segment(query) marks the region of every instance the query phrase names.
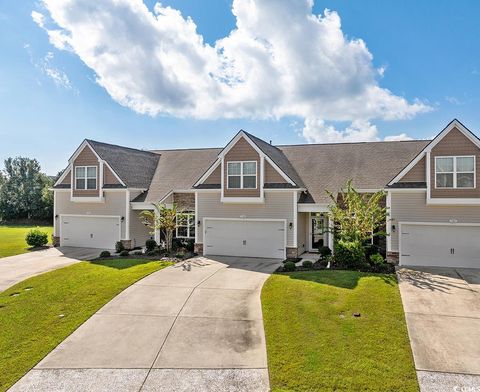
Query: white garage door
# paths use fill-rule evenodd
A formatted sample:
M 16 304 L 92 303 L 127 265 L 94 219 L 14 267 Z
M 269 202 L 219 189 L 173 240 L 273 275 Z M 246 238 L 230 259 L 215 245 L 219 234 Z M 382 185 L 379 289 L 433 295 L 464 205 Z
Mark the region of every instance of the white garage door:
M 285 221 L 279 221 L 232 220 L 225 220 L 205 219 L 205 225 L 204 248 L 204 254 L 217 255 L 276 258 L 285 258 Z
M 74 216 L 62 215 L 60 218 L 60 241 L 61 246 L 87 247 L 94 248 L 111 249 L 115 247 L 115 243 L 120 240 L 120 221 L 119 217 L 102 217 L 80 216 Z
M 462 267 L 473 268 L 480 268 L 480 226 L 448 225 L 401 224 L 400 243 L 400 265 L 428 266 Z

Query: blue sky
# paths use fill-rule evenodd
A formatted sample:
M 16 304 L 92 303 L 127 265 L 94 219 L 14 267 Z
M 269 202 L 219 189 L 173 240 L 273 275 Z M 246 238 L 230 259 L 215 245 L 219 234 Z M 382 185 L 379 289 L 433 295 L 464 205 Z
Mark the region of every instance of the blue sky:
M 79 46 L 71 50 L 61 50 L 49 41 L 47 30 L 55 30 L 56 21 L 47 5 L 34 1 L 15 2 L 0 0 L 0 137 L 0 160 L 13 156 L 37 157 L 46 173 L 54 174 L 64 166 L 69 156 L 85 137 L 140 148 L 160 148 L 222 146 L 241 128 L 278 144 L 326 141 L 327 124 L 342 131 L 355 121 L 354 113 L 344 116 L 333 109 L 323 110 L 323 103 L 331 99 L 329 95 L 315 97 L 316 91 L 301 94 L 306 107 L 292 112 L 284 108 L 292 103 L 278 104 L 254 91 L 251 105 L 265 105 L 267 115 L 252 112 L 246 99 L 239 99 L 239 113 L 230 107 L 204 115 L 175 103 L 174 109 L 166 109 L 162 94 L 167 94 L 168 87 L 162 89 L 153 84 L 154 107 L 162 107 L 155 116 L 141 113 L 132 106 L 122 106 L 112 92 L 119 88 L 114 79 L 105 89 L 95 81 L 98 73 L 107 78 L 112 75 L 113 69 L 93 68 L 86 65 Z M 384 71 L 373 83 L 404 100 L 410 105 L 420 101 L 423 109 L 412 109 L 400 119 L 389 119 L 389 114 L 360 113 L 365 117 L 361 125 L 354 125 L 361 136 L 380 140 L 389 135 L 405 134 L 413 138 L 428 138 L 437 133 L 455 116 L 476 133 L 480 135 L 480 25 L 478 21 L 480 3 L 476 1 L 442 1 L 430 2 L 340 1 L 315 1 L 312 14 L 322 14 L 325 8 L 336 11 L 341 19 L 341 29 L 347 42 L 359 38 L 364 41 L 372 58 L 371 69 Z M 190 16 L 197 26 L 197 32 L 211 48 L 217 40 L 228 36 L 236 23 L 231 1 L 213 0 L 206 2 L 171 0 L 161 4 L 181 11 L 184 17 Z M 307 58 L 299 66 L 316 73 L 316 61 L 321 63 L 321 57 Z M 32 20 L 32 10 L 52 19 L 42 28 Z M 264 34 L 288 34 L 289 25 L 279 23 L 278 32 L 270 30 Z M 199 86 L 194 92 L 196 101 L 212 91 Z M 264 91 L 278 87 L 271 80 L 257 89 Z M 68 19 L 74 35 L 81 31 L 75 20 Z M 124 77 L 129 67 L 122 67 L 122 74 L 113 74 L 112 78 Z M 315 136 L 306 132 L 308 117 Z M 155 1 L 146 1 L 148 10 L 153 12 Z M 363 83 L 363 79 L 355 75 L 351 84 Z M 223 113 L 231 111 L 234 118 L 223 118 Z M 297 41 L 300 46 L 312 38 L 304 35 L 304 41 Z M 315 104 L 323 116 L 315 117 Z M 134 105 L 145 103 L 145 98 L 139 98 Z M 141 96 L 149 86 L 145 86 L 138 91 Z M 344 136 L 335 130 L 335 140 Z M 290 90 L 281 90 L 282 94 L 290 95 Z M 121 19 L 123 14 L 119 11 L 115 16 Z M 352 94 L 349 86 L 344 94 Z M 236 56 L 236 61 L 248 51 Z M 349 68 L 343 61 L 339 66 Z M 145 42 L 140 36 L 139 46 Z M 133 82 L 140 76 L 132 75 Z

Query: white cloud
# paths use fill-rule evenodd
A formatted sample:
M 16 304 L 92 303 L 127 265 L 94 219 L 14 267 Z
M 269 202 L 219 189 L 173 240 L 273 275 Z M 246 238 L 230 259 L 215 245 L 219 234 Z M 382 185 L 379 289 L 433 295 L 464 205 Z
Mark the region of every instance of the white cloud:
M 312 14 L 313 0 L 233 0 L 232 11 L 236 19 L 236 28 L 213 45 L 206 44 L 197 32 L 195 23 L 189 18 L 184 18 L 179 11 L 158 2 L 151 12 L 141 0 L 41 0 L 55 27 L 46 27 L 45 16 L 34 11 L 31 18 L 48 33 L 50 42 L 59 49 L 73 51 L 96 75 L 96 80 L 117 102 L 138 112 L 152 115 L 165 114 L 181 117 L 206 118 L 280 118 L 286 116 L 295 116 L 305 119 L 305 139 L 312 140 L 322 139 L 329 140 L 369 140 L 377 137 L 377 130 L 369 121 L 376 119 L 394 120 L 409 118 L 431 109 L 428 105 L 418 100 L 411 102 L 379 86 L 378 78 L 383 74 L 385 68 L 375 69 L 372 64 L 373 57 L 362 40 L 346 38 L 342 31 L 339 14 L 326 9 L 322 15 Z M 325 127 L 325 121 L 347 121 L 352 123 L 344 132 Z
M 446 96 L 445 99 L 448 102 L 453 105 L 462 105 L 462 102 L 457 98 L 453 96 Z
M 396 135 L 386 136 L 384 140 L 387 141 L 398 141 L 413 140 L 412 138 L 405 133 L 403 133 Z

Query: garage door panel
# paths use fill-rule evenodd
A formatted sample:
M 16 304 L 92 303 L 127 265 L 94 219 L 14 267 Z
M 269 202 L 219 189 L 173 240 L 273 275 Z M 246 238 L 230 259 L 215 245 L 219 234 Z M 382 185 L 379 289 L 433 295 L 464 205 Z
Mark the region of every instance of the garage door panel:
M 114 248 L 115 242 L 120 239 L 119 231 L 120 225 L 118 217 L 102 217 L 80 216 L 62 216 L 60 223 L 60 240 L 62 246 L 88 247 L 93 248 L 111 249 Z
M 480 226 L 474 226 L 444 225 L 412 224 L 401 224 L 400 262 L 402 265 L 425 266 L 462 267 L 473 268 L 480 268 Z

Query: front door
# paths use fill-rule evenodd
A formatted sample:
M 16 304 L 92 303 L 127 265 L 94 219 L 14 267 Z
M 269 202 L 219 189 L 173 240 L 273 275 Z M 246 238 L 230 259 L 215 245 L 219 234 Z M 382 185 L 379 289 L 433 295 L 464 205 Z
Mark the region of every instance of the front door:
M 319 213 L 311 213 L 310 222 L 310 239 L 309 243 L 310 247 L 309 251 L 318 251 L 319 248 L 326 245 L 326 235 L 325 231 L 326 227 L 326 218 Z

